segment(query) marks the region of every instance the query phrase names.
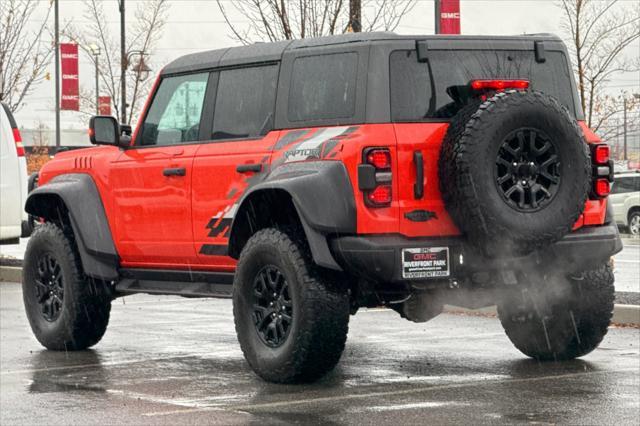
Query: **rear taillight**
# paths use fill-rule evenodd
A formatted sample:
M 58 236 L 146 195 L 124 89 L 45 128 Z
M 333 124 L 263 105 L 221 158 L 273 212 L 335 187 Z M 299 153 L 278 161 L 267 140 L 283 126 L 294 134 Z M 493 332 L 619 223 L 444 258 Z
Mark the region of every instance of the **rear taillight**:
M 363 163 L 358 166 L 358 188 L 363 191 L 365 202 L 369 207 L 387 207 L 391 204 L 392 198 L 392 182 L 391 159 L 391 154 L 388 148 L 380 147 L 368 148 L 363 151 Z
M 595 145 L 593 159 L 595 163 L 603 165 L 609 161 L 610 155 L 610 147 L 605 144 L 599 144 Z
M 484 79 L 482 80 L 472 80 L 470 83 L 470 87 L 475 91 L 503 91 L 509 89 L 518 89 L 523 90 L 529 87 L 529 80 L 513 79 Z
M 590 147 L 591 153 L 593 182 L 591 198 L 603 198 L 609 195 L 611 188 L 611 183 L 613 180 L 613 162 L 610 158 L 610 147 L 606 144 L 591 144 Z
M 17 155 L 20 157 L 24 157 L 25 156 L 25 152 L 20 132 L 18 128 L 13 128 L 12 130 L 16 148 Z
M 390 169 L 391 165 L 391 160 L 390 153 L 388 149 L 369 149 L 366 155 L 366 163 L 373 165 L 377 169 Z
M 595 180 L 595 194 L 599 197 L 606 197 L 610 192 L 610 183 L 608 179 L 600 178 Z
M 373 190 L 367 193 L 367 200 L 374 205 L 378 207 L 384 206 L 390 204 L 392 199 L 392 190 L 390 185 L 379 185 Z

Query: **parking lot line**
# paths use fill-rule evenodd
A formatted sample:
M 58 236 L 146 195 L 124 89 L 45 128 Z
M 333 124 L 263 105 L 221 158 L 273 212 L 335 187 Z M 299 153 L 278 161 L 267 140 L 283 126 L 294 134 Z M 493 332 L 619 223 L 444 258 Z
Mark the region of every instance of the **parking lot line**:
M 499 384 L 514 384 L 573 378 L 578 376 L 605 374 L 631 372 L 636 372 L 638 368 L 624 368 L 626 369 L 604 370 L 592 371 L 516 379 L 492 379 L 443 385 L 428 386 L 409 389 L 351 394 L 323 397 L 253 404 L 208 407 L 156 412 L 143 413 L 142 415 L 149 417 L 184 414 L 208 411 L 218 411 L 222 410 L 231 411 L 255 411 L 259 410 L 331 402 L 384 397 L 406 395 L 432 391 L 454 389 L 478 386 L 483 386 Z M 137 393 L 136 398 L 141 397 Z

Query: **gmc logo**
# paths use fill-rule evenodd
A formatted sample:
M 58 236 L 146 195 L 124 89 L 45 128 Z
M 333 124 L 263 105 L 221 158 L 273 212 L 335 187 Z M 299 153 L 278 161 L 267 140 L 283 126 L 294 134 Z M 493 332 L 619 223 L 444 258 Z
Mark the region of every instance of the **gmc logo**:
M 441 14 L 441 18 L 444 19 L 460 19 L 460 13 L 458 12 L 442 12 Z
M 415 254 L 413 255 L 413 259 L 414 261 L 427 260 L 435 260 L 437 257 L 437 255 L 432 253 L 418 253 L 420 254 Z

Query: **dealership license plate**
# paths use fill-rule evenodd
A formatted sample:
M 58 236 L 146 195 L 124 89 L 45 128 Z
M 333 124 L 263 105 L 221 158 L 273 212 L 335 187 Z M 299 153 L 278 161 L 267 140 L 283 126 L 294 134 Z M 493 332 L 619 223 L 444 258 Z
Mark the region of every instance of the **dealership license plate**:
M 445 277 L 450 276 L 449 263 L 449 247 L 429 247 L 427 248 L 407 248 L 402 250 L 402 277 L 406 279 Z

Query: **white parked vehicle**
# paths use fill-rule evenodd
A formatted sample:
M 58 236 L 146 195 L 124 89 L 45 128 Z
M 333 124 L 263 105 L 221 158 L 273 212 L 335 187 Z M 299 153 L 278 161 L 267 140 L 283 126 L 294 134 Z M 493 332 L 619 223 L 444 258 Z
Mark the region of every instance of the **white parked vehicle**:
M 18 127 L 12 114 L 7 105 L 1 102 L 0 115 L 0 244 L 13 244 L 18 243 L 21 236 L 25 237 L 30 234 L 30 228 L 28 224 L 28 216 L 24 209 L 28 188 L 28 180 L 27 167 L 24 148 Z
M 612 203 L 615 221 L 620 226 L 627 228 L 631 234 L 636 236 L 640 235 L 640 171 L 637 170 L 616 174 L 608 202 Z

